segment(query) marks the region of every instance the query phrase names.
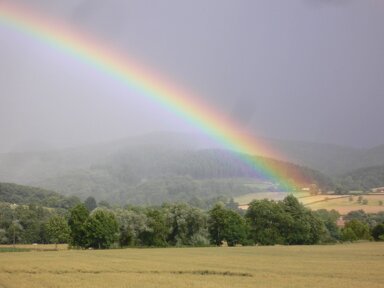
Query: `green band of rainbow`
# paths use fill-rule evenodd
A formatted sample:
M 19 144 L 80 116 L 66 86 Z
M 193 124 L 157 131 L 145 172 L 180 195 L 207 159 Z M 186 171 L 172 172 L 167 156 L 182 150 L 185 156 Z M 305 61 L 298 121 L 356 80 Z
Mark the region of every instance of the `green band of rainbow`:
M 20 33 L 30 35 L 34 39 L 43 42 L 92 66 L 120 81 L 134 91 L 157 103 L 213 138 L 226 148 L 238 152 L 242 160 L 253 167 L 257 172 L 273 181 L 278 182 L 285 190 L 293 191 L 296 182 L 301 180 L 291 178 L 281 174 L 276 167 L 272 167 L 257 161 L 249 155 L 261 155 L 281 159 L 281 155 L 270 149 L 260 141 L 257 141 L 232 120 L 207 105 L 192 95 L 176 87 L 153 72 L 149 73 L 143 66 L 98 42 L 86 35 L 75 32 L 68 27 L 57 21 L 47 20 L 47 14 L 42 17 L 29 9 L 11 4 L 0 3 L 0 24 L 16 30 Z

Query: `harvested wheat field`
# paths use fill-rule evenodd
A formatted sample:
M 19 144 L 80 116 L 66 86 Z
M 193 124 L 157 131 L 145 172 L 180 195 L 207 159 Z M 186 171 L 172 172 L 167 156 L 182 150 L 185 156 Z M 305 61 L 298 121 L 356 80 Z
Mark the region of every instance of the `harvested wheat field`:
M 0 287 L 26 287 L 30 288 L 37 287 L 330 287 L 371 287 L 384 287 L 384 243 L 357 243 L 325 246 L 285 246 L 263 247 L 179 248 L 147 249 L 97 250 L 37 251 L 10 253 L 0 253 Z

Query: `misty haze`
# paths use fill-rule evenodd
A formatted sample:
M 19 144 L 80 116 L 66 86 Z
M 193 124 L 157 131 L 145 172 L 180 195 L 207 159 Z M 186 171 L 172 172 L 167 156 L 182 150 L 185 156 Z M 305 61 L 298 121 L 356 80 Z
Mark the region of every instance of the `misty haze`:
M 0 251 L 5 256 L 0 265 L 0 287 L 144 287 L 224 287 L 253 287 L 256 282 L 262 287 L 376 287 L 382 285 L 384 226 L 384 135 L 382 126 L 384 102 L 384 2 L 375 0 L 212 0 L 208 1 L 144 0 L 79 0 L 53 1 L 2 0 L 0 7 Z M 181 249 L 162 249 L 158 247 L 185 247 Z M 120 250 L 92 251 L 110 248 Z

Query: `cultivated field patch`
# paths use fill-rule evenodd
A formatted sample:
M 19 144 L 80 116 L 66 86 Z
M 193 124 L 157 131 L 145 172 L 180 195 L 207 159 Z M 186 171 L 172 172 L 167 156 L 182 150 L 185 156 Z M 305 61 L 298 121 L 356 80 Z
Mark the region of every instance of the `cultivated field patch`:
M 377 213 L 384 210 L 384 193 L 378 194 L 361 195 L 362 201 L 358 202 L 359 195 L 311 195 L 307 192 L 295 192 L 294 195 L 299 201 L 307 207 L 313 210 L 323 209 L 332 210 L 332 209 L 337 210 L 340 214 L 344 215 L 350 212 L 350 211 L 363 210 L 367 213 Z M 262 192 L 258 193 L 253 193 L 240 196 L 233 199 L 240 204 L 240 208 L 247 209 L 249 203 L 253 200 L 260 200 L 264 199 L 275 200 L 275 201 L 284 199 L 288 194 L 284 192 Z
M 112 250 L 68 250 L 37 252 L 2 253 L 0 264 L 0 287 L 26 287 L 30 288 L 39 287 L 158 287 L 286 287 L 381 287 L 384 280 L 382 272 L 384 268 L 384 243 L 365 243 L 318 246 L 227 247 L 193 248 L 120 249 Z

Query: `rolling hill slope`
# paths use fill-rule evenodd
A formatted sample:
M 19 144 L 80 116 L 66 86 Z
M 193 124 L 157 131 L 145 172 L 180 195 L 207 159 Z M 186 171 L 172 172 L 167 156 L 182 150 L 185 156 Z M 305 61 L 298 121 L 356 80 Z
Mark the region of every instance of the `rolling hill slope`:
M 170 133 L 154 133 L 147 135 L 101 144 L 57 151 L 16 153 L 0 154 L 0 181 L 32 185 L 56 191 L 66 195 L 76 195 L 85 198 L 91 195 L 100 200 L 107 200 L 114 203 L 157 204 L 163 201 L 187 201 L 194 197 L 206 199 L 223 195 L 231 197 L 260 191 L 270 191 L 279 189 L 272 183 L 265 184 L 266 180 L 241 162 L 233 153 L 217 148 L 217 144 L 202 137 L 190 134 Z M 363 167 L 384 164 L 384 146 L 364 150 L 332 145 L 267 139 L 268 144 L 286 156 L 291 163 L 259 157 L 257 161 L 266 161 L 270 165 L 276 165 L 284 171 L 299 172 L 307 178 L 308 183 L 317 183 L 325 189 L 335 188 L 332 179 L 337 178 L 338 183 L 343 180 L 348 171 Z M 350 176 L 358 179 L 359 172 Z

